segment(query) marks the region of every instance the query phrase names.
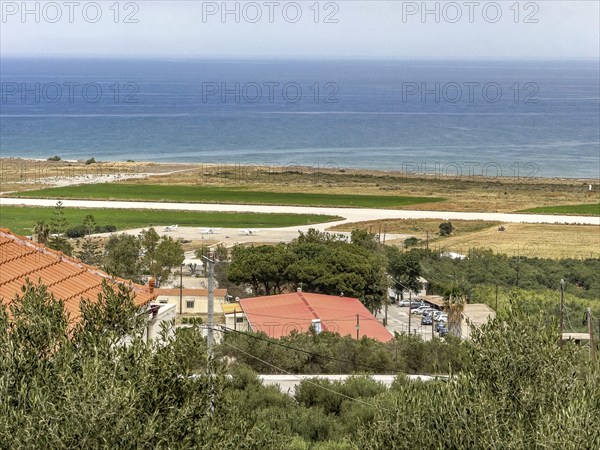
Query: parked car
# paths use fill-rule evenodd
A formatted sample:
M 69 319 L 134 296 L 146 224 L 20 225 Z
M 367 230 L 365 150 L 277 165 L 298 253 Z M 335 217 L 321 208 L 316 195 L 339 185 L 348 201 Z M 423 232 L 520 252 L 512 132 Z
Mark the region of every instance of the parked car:
M 447 313 L 445 313 L 440 311 L 436 311 L 433 317 L 435 321 L 447 321 L 447 317 L 448 317 Z
M 433 320 L 431 316 L 432 315 L 427 315 L 422 318 L 421 323 L 423 325 L 431 325 L 433 324 Z
M 414 313 L 422 315 L 430 314 L 432 312 L 432 308 L 431 308 L 427 306 L 421 306 L 414 311 Z
M 398 306 L 403 307 L 407 307 L 411 305 L 411 303 L 410 301 L 406 299 L 402 299 L 397 302 Z
M 441 329 L 447 328 L 446 324 L 443 322 L 437 322 L 435 326 L 435 331 L 439 333 Z
M 447 335 L 448 333 L 448 328 L 444 326 L 438 330 L 438 332 L 440 337 L 443 337 Z

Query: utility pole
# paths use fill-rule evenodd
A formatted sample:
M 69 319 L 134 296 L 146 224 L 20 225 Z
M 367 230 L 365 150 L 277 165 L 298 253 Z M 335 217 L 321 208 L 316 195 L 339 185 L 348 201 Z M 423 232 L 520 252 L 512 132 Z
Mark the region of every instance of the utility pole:
M 207 375 L 211 381 L 209 389 L 209 411 L 211 415 L 214 411 L 214 386 L 212 382 L 213 376 L 212 368 L 213 356 L 213 340 L 214 318 L 214 264 L 213 255 L 209 254 L 208 256 L 203 256 L 208 273 L 208 299 L 207 342 Z
M 562 347 L 563 342 L 564 320 L 564 281 L 562 278 L 560 281 L 560 340 L 559 342 Z
M 408 325 L 408 333 L 410 336 L 411 332 L 411 320 L 412 302 L 412 291 L 409 290 L 409 305 L 408 312 L 409 310 Z
M 596 356 L 596 349 L 594 343 L 593 335 L 592 318 L 591 308 L 587 307 L 587 319 L 589 338 L 590 348 L 590 352 L 591 360 L 595 362 Z
M 388 305 L 389 299 L 387 295 L 384 301 L 384 309 L 385 313 L 384 322 L 384 326 L 387 326 L 388 316 Z
M 208 266 L 208 321 L 207 328 L 207 349 L 209 360 L 209 362 L 212 358 L 213 352 L 213 339 L 214 317 L 214 262 L 211 254 L 211 258 L 206 258 Z
M 426 248 L 428 251 L 429 247 L 429 233 L 430 232 L 426 231 Z
M 359 340 L 359 335 L 360 323 L 359 314 L 357 314 L 356 317 L 356 339 Z
M 180 265 L 180 298 L 179 307 L 180 305 L 179 312 L 181 314 L 183 314 L 182 305 L 182 291 L 183 287 L 182 280 L 182 269 L 183 265 Z

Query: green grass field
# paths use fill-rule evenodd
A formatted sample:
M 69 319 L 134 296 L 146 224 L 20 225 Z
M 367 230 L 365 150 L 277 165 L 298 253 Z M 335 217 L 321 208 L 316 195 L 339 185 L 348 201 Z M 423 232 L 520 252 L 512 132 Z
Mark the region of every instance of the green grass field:
M 590 204 L 570 205 L 554 206 L 540 207 L 527 209 L 520 212 L 525 212 L 545 214 L 554 214 L 575 215 L 579 215 L 600 216 L 600 203 L 596 204 Z
M 100 184 L 53 188 L 23 192 L 17 195 L 22 197 L 41 198 L 124 200 L 154 201 L 161 202 L 190 202 L 213 203 L 315 206 L 358 207 L 370 208 L 389 208 L 443 201 L 443 198 L 375 195 L 365 195 L 306 193 L 295 192 L 291 193 L 260 191 L 255 191 L 242 188 L 178 185 L 151 185 L 104 183 Z
M 84 217 L 89 214 L 93 215 L 98 225 L 115 225 L 119 230 L 146 227 L 151 225 L 160 226 L 175 224 L 182 226 L 236 228 L 267 228 L 308 225 L 342 219 L 336 216 L 289 214 L 276 213 L 270 214 L 248 213 L 206 212 L 156 210 L 95 209 L 97 208 L 65 208 L 64 211 L 70 227 L 81 225 Z M 42 220 L 50 221 L 54 207 L 35 207 L 1 206 L 0 211 L 0 227 L 9 229 L 17 234 L 30 235 L 37 221 Z

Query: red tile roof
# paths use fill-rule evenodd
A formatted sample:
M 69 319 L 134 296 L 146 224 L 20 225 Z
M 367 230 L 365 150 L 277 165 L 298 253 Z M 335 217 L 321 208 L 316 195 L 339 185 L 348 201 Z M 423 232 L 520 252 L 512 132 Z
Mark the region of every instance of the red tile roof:
M 324 331 L 336 332 L 343 336 L 349 335 L 356 338 L 356 317 L 358 313 L 360 326 L 359 337 L 365 336 L 384 342 L 391 340 L 393 336 L 367 309 L 358 299 L 354 298 L 299 292 L 287 294 L 241 299 L 240 304 L 248 319 L 250 325 L 254 331 L 261 331 L 274 338 L 278 338 L 289 334 L 295 329 L 301 332 L 307 332 L 312 323 L 312 319 L 320 319 Z
M 64 300 L 65 308 L 72 320 L 76 320 L 80 314 L 79 304 L 82 297 L 94 301 L 102 290 L 102 281 L 106 279 L 130 285 L 135 295 L 134 302 L 140 306 L 147 303 L 156 298 L 156 294 L 150 292 L 148 287 L 142 286 L 123 279 L 115 279 L 99 269 L 32 241 L 24 237 L 13 234 L 7 229 L 0 229 L 0 304 L 7 305 L 12 302 L 17 294 L 22 295 L 21 288 L 27 279 L 34 284 L 43 283 L 55 297 Z

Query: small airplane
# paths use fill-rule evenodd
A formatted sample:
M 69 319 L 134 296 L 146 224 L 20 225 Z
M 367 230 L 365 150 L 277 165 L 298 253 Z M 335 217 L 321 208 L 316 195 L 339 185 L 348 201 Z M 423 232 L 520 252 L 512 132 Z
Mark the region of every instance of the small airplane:
M 173 231 L 177 230 L 178 226 L 177 224 L 174 225 L 166 226 L 164 229 L 165 232 Z
M 200 234 L 214 234 L 220 229 L 214 228 L 199 228 Z
M 246 236 L 253 236 L 257 234 L 259 232 L 256 230 L 241 230 L 240 234 Z

